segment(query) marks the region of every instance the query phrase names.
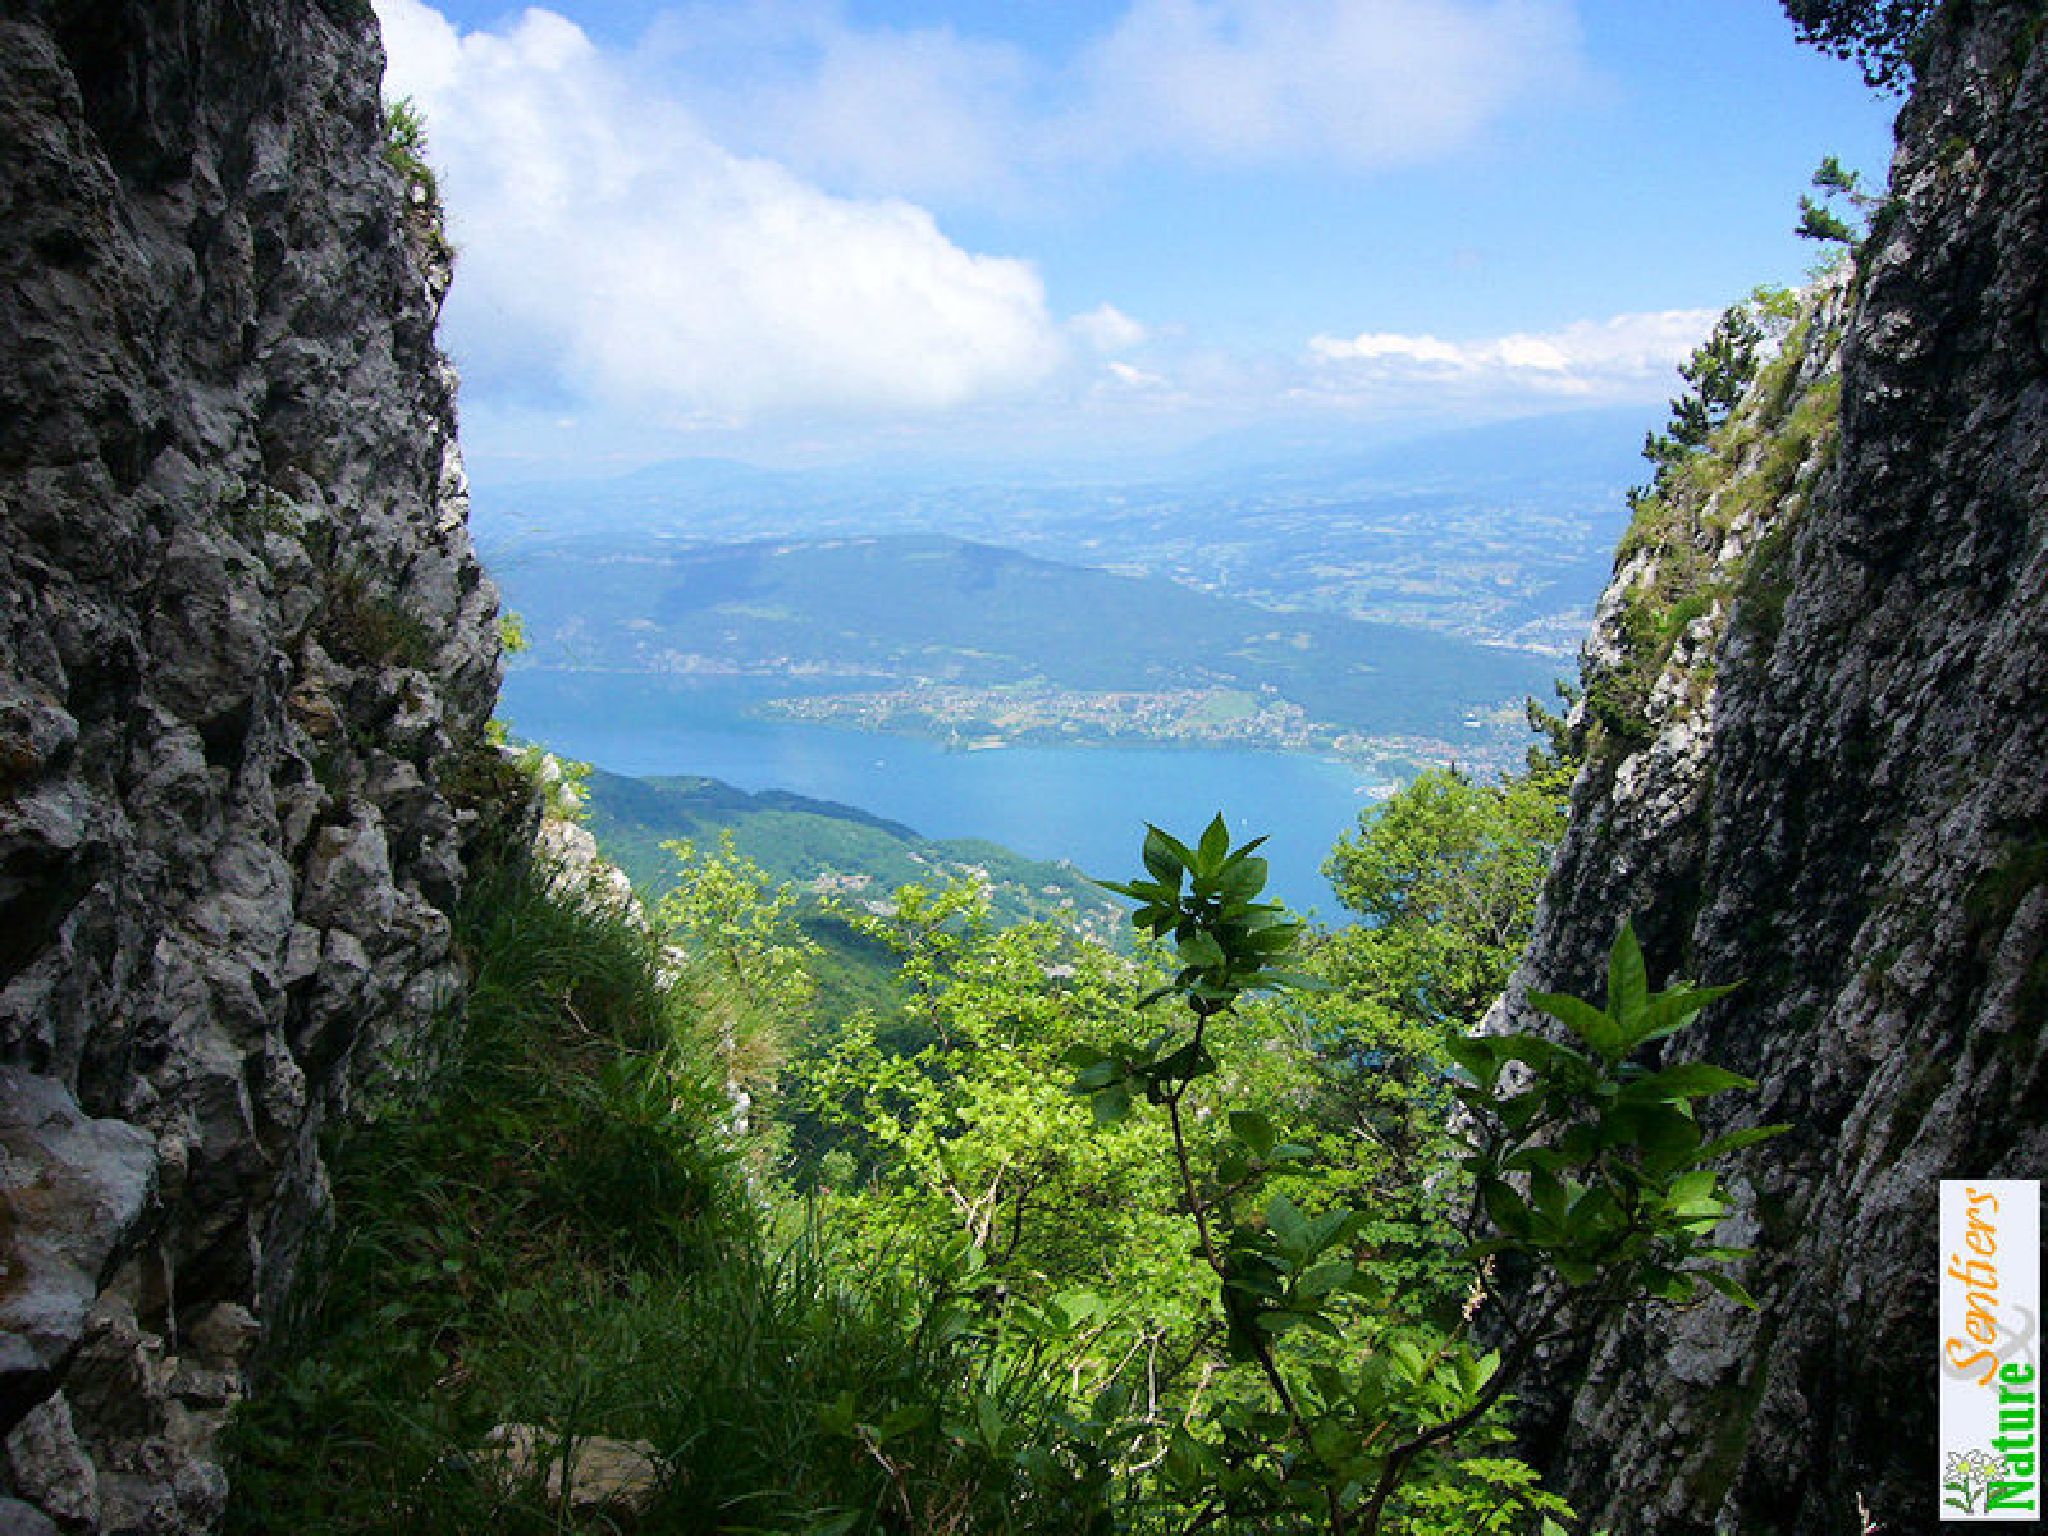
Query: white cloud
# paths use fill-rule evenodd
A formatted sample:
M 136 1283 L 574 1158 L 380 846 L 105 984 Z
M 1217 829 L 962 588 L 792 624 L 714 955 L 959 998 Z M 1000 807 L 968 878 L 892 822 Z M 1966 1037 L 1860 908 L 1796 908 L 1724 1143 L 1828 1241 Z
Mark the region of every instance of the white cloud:
M 1092 310 L 1077 316 L 1068 322 L 1069 328 L 1097 353 L 1107 354 L 1126 352 L 1143 344 L 1150 336 L 1149 329 L 1107 302 Z
M 569 20 L 534 8 L 505 33 L 461 33 L 420 0 L 377 0 L 391 61 L 386 96 L 413 95 L 427 116 L 431 155 L 442 176 L 461 259 L 446 328 L 474 381 L 507 389 L 536 380 L 689 427 L 783 410 L 930 411 L 1032 387 L 1058 367 L 1065 347 L 1034 268 L 1022 261 L 972 254 L 949 241 L 926 211 L 903 201 L 835 198 L 771 161 L 731 154 L 663 90 L 608 58 Z
M 970 202 L 1001 200 L 1014 192 L 1018 147 L 1030 136 L 1024 122 L 1038 73 L 1024 51 L 1007 42 L 964 37 L 948 26 L 904 30 L 855 27 L 833 0 L 721 0 L 672 9 L 659 17 L 636 50 L 640 69 L 686 97 L 720 142 L 770 156 L 838 190 Z
M 1452 342 L 1428 334 L 1366 333 L 1350 338 L 1317 336 L 1308 343 L 1311 356 L 1326 367 L 1326 383 L 1338 388 L 1389 379 L 1530 389 L 1547 393 L 1643 396 L 1669 388 L 1674 368 L 1706 337 L 1718 316 L 1714 310 L 1676 310 L 1621 315 L 1602 321 L 1580 321 L 1549 333 L 1518 333 L 1476 341 Z
M 688 99 L 722 143 L 772 157 L 841 192 L 891 193 L 952 204 L 1014 206 L 1071 194 L 1073 174 L 1159 159 L 1227 166 L 1333 162 L 1356 170 L 1426 162 L 1467 146 L 1520 108 L 1551 106 L 1586 76 L 1572 0 L 1133 0 L 1121 9 L 1102 6 L 1103 27 L 1060 58 L 1031 53 L 1006 40 L 966 36 L 949 25 L 900 29 L 854 23 L 839 0 L 702 0 L 666 12 L 648 32 L 637 57 L 642 69 Z
M 1167 383 L 1163 376 L 1128 363 L 1112 360 L 1105 365 L 1107 371 L 1119 384 L 1133 388 L 1157 388 Z
M 1570 7 L 1557 0 L 1137 0 L 1084 60 L 1090 98 L 1076 121 L 1098 153 L 1121 155 L 1150 152 L 1244 164 L 1324 156 L 1365 168 L 1421 162 L 1465 145 L 1509 111 L 1567 85 L 1579 71 L 1577 34 Z

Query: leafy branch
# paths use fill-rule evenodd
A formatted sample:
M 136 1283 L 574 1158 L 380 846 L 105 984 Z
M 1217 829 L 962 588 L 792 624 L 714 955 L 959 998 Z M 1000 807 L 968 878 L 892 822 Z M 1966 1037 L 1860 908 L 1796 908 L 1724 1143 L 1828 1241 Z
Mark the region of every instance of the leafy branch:
M 1463 1166 L 1474 1187 L 1463 1257 L 1475 1267 L 1474 1300 L 1451 1330 L 1393 1323 L 1360 1239 L 1364 1219 L 1352 1209 L 1306 1210 L 1283 1190 L 1255 1199 L 1273 1177 L 1305 1174 L 1313 1156 L 1257 1109 L 1228 1112 L 1213 1167 L 1199 1170 L 1188 1130 L 1191 1091 L 1221 1068 L 1209 1045 L 1210 1024 L 1247 994 L 1316 984 L 1283 968 L 1303 930 L 1278 904 L 1258 901 L 1267 875 L 1259 838 L 1235 847 L 1220 815 L 1191 847 L 1154 826 L 1144 841 L 1145 878 L 1107 886 L 1137 902 L 1133 925 L 1172 947 L 1177 971 L 1143 1003 L 1179 998 L 1188 1020 L 1137 1050 L 1079 1046 L 1067 1055 L 1101 1125 L 1123 1119 L 1140 1099 L 1167 1112 L 1176 1178 L 1202 1261 L 1214 1275 L 1230 1360 L 1253 1371 L 1266 1393 L 1218 1398 L 1212 1439 L 1182 1423 L 1159 1468 L 1168 1486 L 1199 1512 L 1190 1529 L 1278 1516 L 1315 1520 L 1336 1536 L 1375 1536 L 1428 1465 L 1480 1432 L 1543 1346 L 1578 1329 L 1604 1308 L 1643 1302 L 1690 1304 L 1711 1291 L 1747 1307 L 1755 1304 L 1724 1267 L 1747 1253 L 1712 1241 L 1730 1205 L 1711 1160 L 1784 1130 L 1772 1125 L 1708 1139 L 1695 1116 L 1697 1102 L 1754 1083 L 1705 1062 L 1655 1066 L 1634 1059 L 1733 989 L 1680 984 L 1652 994 L 1634 931 L 1625 924 L 1611 951 L 1606 1006 L 1554 994 L 1531 997 L 1573 1040 L 1526 1033 L 1455 1040 L 1447 1049 L 1463 1076 L 1455 1088 L 1475 1127 Z M 1534 1317 L 1507 1316 L 1507 1349 L 1481 1353 L 1465 1334 L 1481 1300 L 1504 1304 L 1487 1276 L 1502 1254 L 1533 1263 L 1543 1281 Z

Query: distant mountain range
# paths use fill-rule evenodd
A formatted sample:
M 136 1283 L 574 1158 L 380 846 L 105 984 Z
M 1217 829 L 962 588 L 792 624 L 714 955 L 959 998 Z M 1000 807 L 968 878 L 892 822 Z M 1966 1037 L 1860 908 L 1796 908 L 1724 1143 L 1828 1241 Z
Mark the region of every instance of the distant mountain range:
M 1032 686 L 1102 695 L 1218 689 L 1246 702 L 1285 701 L 1334 731 L 1373 736 L 1447 736 L 1469 717 L 1530 692 L 1546 693 L 1557 664 L 1549 659 L 1411 628 L 1306 612 L 1285 613 L 1156 577 L 1123 575 L 941 536 L 902 535 L 703 546 L 562 533 L 539 549 L 499 560 L 496 571 L 533 644 L 522 664 L 549 668 L 776 678 L 798 691 L 921 687 L 936 684 L 1010 690 Z
M 1633 409 L 1550 416 L 1365 448 L 1341 436 L 1240 434 L 1146 463 L 976 477 L 966 469 L 882 463 L 781 471 L 710 458 L 657 465 L 612 480 L 480 488 L 474 517 L 479 543 L 521 610 L 533 606 L 525 573 L 535 562 L 602 552 L 623 558 L 690 545 L 924 533 L 995 545 L 1062 562 L 1149 576 L 1268 606 L 1341 615 L 1568 655 L 1581 637 L 1626 516 L 1621 492 L 1642 473 L 1638 450 L 1651 413 Z

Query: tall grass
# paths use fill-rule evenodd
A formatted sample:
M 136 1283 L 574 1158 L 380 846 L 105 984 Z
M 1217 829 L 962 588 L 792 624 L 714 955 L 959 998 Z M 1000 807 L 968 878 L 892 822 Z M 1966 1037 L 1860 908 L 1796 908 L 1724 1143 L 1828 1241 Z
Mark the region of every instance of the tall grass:
M 528 865 L 480 881 L 458 923 L 474 981 L 424 1102 L 356 1128 L 330 1149 L 335 1215 L 231 1433 L 229 1533 L 523 1533 L 583 1529 L 661 1532 L 1084 1531 L 1094 1520 L 1044 1491 L 1075 1480 L 1046 1458 L 1027 1488 L 1028 1447 L 1058 1433 L 1059 1384 L 1029 1349 L 996 1351 L 950 1277 L 906 1262 L 849 1267 L 802 1222 L 772 1240 L 718 1129 L 728 1114 L 716 1041 L 703 1038 L 701 1002 L 651 933 L 607 900 Z M 485 1444 L 494 1425 L 543 1425 L 571 1455 L 579 1439 L 601 1434 L 650 1444 L 665 1475 L 652 1508 L 573 1516 L 550 1498 L 539 1475 L 511 1486 Z

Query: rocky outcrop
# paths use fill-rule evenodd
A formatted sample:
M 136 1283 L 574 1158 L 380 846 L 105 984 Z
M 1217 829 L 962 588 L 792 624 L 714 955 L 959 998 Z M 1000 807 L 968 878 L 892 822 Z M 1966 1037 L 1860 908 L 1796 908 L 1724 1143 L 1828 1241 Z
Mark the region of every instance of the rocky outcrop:
M 447 917 L 461 887 L 466 823 L 451 784 L 491 710 L 498 680 L 496 598 L 470 551 L 451 373 L 433 345 L 445 250 L 384 154 L 375 23 L 359 0 L 252 7 L 219 0 L 29 0 L 0 14 L 0 1426 L 0 1526 L 160 1533 L 206 1527 L 223 1497 L 213 1443 L 258 1332 L 274 1314 L 323 1191 L 317 1132 L 425 1045 L 430 1020 L 458 986 Z
M 1551 1360 L 1528 1402 L 1530 1445 L 1596 1528 L 1622 1533 L 1930 1532 L 1936 1526 L 1936 1197 L 1942 1176 L 2040 1176 L 2048 1167 L 2048 687 L 2048 56 L 2038 2 L 1950 5 L 1918 90 L 1902 117 L 1891 204 L 1877 215 L 1842 347 L 1839 438 L 1808 451 L 1747 549 L 1715 549 L 1720 581 L 1625 719 L 1597 729 L 1530 952 L 1502 1010 L 1515 1019 L 1530 988 L 1597 994 L 1604 950 L 1621 919 L 1634 913 L 1656 972 L 1747 984 L 1673 1046 L 1761 1079 L 1739 1122 L 1790 1122 L 1793 1131 L 1735 1159 L 1746 1195 L 1729 1236 L 1757 1248 L 1742 1277 L 1761 1305 L 1752 1314 L 1723 1301 L 1613 1320 L 1585 1348 Z M 1587 675 L 1606 676 L 1634 576 L 1624 560 Z M 1642 559 L 1681 552 L 1704 524 L 1684 517 L 1654 532 Z

